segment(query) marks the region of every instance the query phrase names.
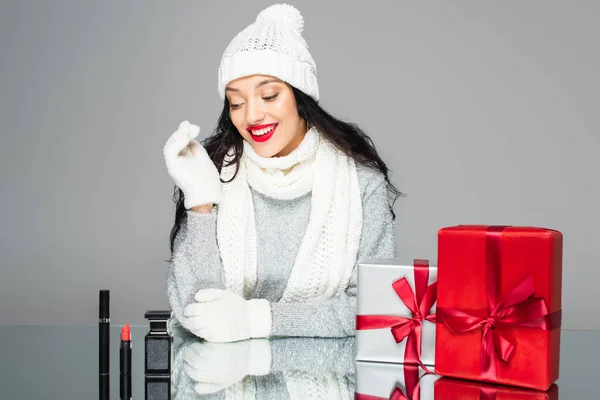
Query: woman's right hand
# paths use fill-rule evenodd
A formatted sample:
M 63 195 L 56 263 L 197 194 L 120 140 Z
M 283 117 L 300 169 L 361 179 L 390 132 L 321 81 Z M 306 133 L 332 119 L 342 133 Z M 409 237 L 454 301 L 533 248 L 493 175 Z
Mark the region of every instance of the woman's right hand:
M 219 172 L 202 145 L 194 139 L 200 133 L 200 128 L 196 125 L 192 125 L 186 120 L 181 123 L 178 128 L 168 139 L 163 149 L 164 158 L 168 172 L 175 183 L 184 193 L 184 205 L 187 210 L 193 207 L 220 203 L 222 193 L 222 184 L 220 180 Z

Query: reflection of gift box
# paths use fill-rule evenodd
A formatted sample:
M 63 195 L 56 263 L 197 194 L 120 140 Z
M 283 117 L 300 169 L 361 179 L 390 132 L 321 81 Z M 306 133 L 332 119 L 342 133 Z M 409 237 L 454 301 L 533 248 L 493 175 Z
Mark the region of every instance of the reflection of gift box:
M 413 265 L 402 265 L 395 259 L 372 259 L 359 262 L 357 284 L 356 355 L 356 360 L 417 364 L 420 359 L 426 365 L 434 366 L 435 354 L 435 303 L 437 295 L 437 268 L 429 266 L 427 260 L 415 260 Z
M 434 382 L 441 377 L 431 374 L 426 374 L 419 366 L 359 361 L 355 363 L 356 367 L 355 372 L 355 400 L 386 400 L 390 399 L 407 400 L 434 400 Z
M 520 388 L 458 380 L 449 378 L 441 378 L 434 383 L 435 399 L 452 400 L 558 400 L 558 386 L 554 384 L 546 391 L 537 391 L 529 389 Z
M 439 375 L 546 390 L 558 379 L 561 305 L 562 233 L 552 230 L 531 227 L 457 226 L 441 229 L 438 236 L 438 276 L 439 288 L 436 316 L 437 322 L 436 371 Z

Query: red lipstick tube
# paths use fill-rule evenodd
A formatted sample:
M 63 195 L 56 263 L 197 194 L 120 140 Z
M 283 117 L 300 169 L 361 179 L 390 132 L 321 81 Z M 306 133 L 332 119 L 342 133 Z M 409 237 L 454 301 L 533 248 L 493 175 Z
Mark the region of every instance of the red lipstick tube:
M 131 339 L 130 326 L 126 324 L 122 329 L 121 333 L 120 352 L 120 400 L 130 400 L 132 395 L 131 392 Z

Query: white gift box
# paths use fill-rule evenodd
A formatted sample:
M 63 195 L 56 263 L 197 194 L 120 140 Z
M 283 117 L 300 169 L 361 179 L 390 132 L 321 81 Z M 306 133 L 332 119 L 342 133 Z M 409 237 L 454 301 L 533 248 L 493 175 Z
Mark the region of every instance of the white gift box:
M 418 384 L 420 396 L 418 400 L 434 400 L 435 390 L 434 386 L 436 381 L 441 377 L 433 374 L 427 374 L 418 366 L 357 361 L 355 364 L 355 396 L 360 395 L 379 397 L 387 400 L 396 387 L 399 387 L 406 396 L 411 399 L 413 393 L 407 393 L 407 383 L 411 390 Z M 413 368 L 418 370 L 417 375 L 419 378 L 417 382 L 406 382 L 405 377 L 406 368 Z M 414 377 L 413 373 L 407 375 Z
M 405 278 L 415 294 L 415 271 L 414 264 L 402 264 L 396 259 L 365 259 L 358 264 L 357 289 L 357 321 L 364 316 L 379 316 L 383 315 L 413 318 L 413 314 L 394 289 L 392 284 L 400 279 Z M 404 363 L 407 338 L 397 343 L 393 335 L 390 327 L 375 329 L 360 329 L 357 325 L 356 336 L 356 360 L 363 361 L 374 361 L 396 363 Z M 435 358 L 435 323 L 423 319 L 421 323 L 421 360 L 424 365 L 433 367 Z M 427 287 L 437 281 L 437 267 L 429 264 L 428 270 Z M 435 302 L 428 313 L 435 314 Z

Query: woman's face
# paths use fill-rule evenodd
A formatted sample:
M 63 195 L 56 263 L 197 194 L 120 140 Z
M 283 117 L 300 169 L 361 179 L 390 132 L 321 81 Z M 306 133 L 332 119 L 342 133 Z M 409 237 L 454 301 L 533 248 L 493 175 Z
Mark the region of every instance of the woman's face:
M 300 144 L 307 130 L 305 121 L 299 116 L 295 99 L 291 87 L 283 81 L 273 77 L 262 75 L 254 75 L 233 80 L 227 85 L 225 92 L 230 104 L 230 116 L 233 123 L 244 139 L 250 143 L 257 154 L 262 157 L 286 156 Z

